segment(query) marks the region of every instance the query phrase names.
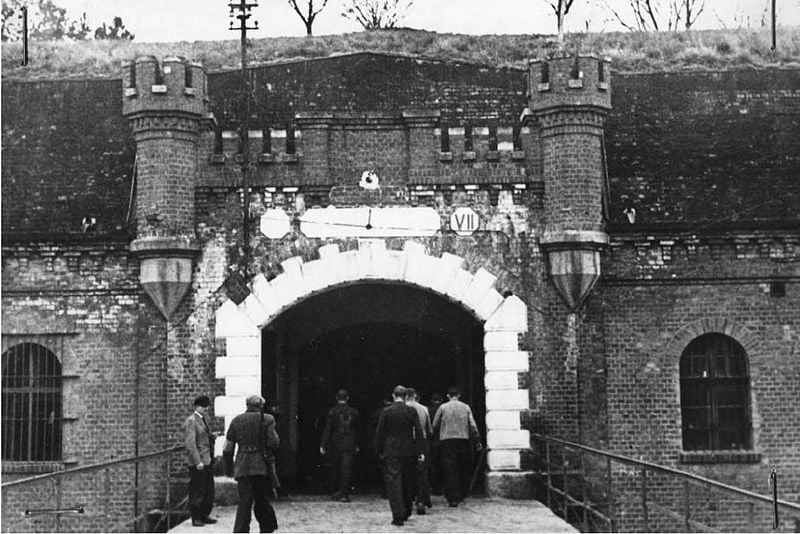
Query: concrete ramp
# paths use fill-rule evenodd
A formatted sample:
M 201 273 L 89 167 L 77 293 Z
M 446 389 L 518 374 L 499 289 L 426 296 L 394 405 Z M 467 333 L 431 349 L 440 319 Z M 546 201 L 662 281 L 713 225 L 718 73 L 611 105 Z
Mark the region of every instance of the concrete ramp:
M 471 498 L 456 508 L 450 508 L 442 497 L 433 497 L 433 507 L 428 509 L 425 515 L 413 514 L 403 527 L 397 527 L 390 524 L 391 518 L 388 501 L 374 495 L 355 495 L 350 503 L 335 502 L 321 496 L 296 496 L 280 499 L 274 502 L 280 532 L 468 532 L 578 532 L 575 528 L 558 517 L 543 504 L 534 500 L 515 500 L 496 498 Z M 218 520 L 217 524 L 193 528 L 188 520 L 174 527 L 170 532 L 201 534 L 233 532 L 235 505 L 217 506 L 211 515 Z M 252 517 L 250 531 L 258 532 L 258 523 Z

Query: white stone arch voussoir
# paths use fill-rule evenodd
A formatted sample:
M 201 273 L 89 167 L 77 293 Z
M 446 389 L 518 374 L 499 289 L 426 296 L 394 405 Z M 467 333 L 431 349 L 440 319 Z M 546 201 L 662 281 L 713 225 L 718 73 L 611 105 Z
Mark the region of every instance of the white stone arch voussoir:
M 261 274 L 250 283 L 251 294 L 237 306 L 229 299 L 216 311 L 216 337 L 225 339 L 226 355 L 216 359 L 216 377 L 225 380 L 225 396 L 215 398 L 215 415 L 225 417 L 226 427 L 232 418 L 244 410 L 246 396 L 261 391 L 261 330 L 284 311 L 301 301 L 334 286 L 369 280 L 397 281 L 430 290 L 462 305 L 484 323 L 486 410 L 488 461 L 491 471 L 515 471 L 520 469 L 520 450 L 530 448 L 529 432 L 520 428 L 520 413 L 529 408 L 528 389 L 519 389 L 518 375 L 529 371 L 528 353 L 519 349 L 519 335 L 527 330 L 527 306 L 516 296 L 503 297 L 494 287 L 496 277 L 481 267 L 473 274 L 463 268 L 463 258 L 445 252 L 441 257 L 427 255 L 422 244 L 407 240 L 402 250 L 388 250 L 383 239 L 362 239 L 357 250 L 341 252 L 336 244 L 322 246 L 319 250 L 320 258 L 306 263 L 299 256 L 282 261 L 283 273 L 269 281 Z

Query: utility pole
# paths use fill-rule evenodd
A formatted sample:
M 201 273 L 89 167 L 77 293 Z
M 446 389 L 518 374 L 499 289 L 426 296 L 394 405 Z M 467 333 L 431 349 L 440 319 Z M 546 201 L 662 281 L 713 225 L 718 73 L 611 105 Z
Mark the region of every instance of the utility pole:
M 249 75 L 247 69 L 247 30 L 258 30 L 258 22 L 253 20 L 253 26 L 248 26 L 248 20 L 251 16 L 250 10 L 259 4 L 255 1 L 239 0 L 239 3 L 229 3 L 230 12 L 229 16 L 238 20 L 238 26 L 234 19 L 230 21 L 229 30 L 240 30 L 241 50 L 241 81 L 242 101 L 240 105 L 241 112 L 240 121 L 240 139 L 242 154 L 241 168 L 243 195 L 243 226 L 242 230 L 243 250 L 243 276 L 247 280 L 249 270 L 250 256 L 250 228 L 249 211 L 250 207 L 249 166 L 249 129 L 250 107 L 250 90 Z
M 776 30 L 776 0 L 771 0 L 771 39 L 772 41 L 771 45 L 771 49 L 774 53 L 777 47 Z

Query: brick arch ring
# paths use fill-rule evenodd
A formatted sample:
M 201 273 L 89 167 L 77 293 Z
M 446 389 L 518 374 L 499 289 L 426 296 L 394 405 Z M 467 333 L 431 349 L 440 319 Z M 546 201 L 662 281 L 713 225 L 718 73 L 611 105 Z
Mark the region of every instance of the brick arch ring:
M 754 354 L 758 353 L 759 347 L 758 340 L 754 334 L 744 326 L 732 320 L 722 317 L 706 317 L 685 325 L 679 330 L 666 346 L 664 352 L 665 356 L 677 362 L 690 342 L 699 336 L 710 333 L 717 333 L 729 336 L 741 345 L 749 359 Z
M 374 280 L 401 282 L 422 288 L 458 303 L 484 323 L 484 331 L 487 444 L 488 450 L 487 460 L 490 471 L 520 471 L 520 451 L 530 448 L 529 432 L 521 428 L 521 413 L 529 408 L 528 389 L 519 389 L 518 372 L 529 372 L 529 354 L 519 348 L 519 335 L 527 330 L 527 305 L 516 296 L 503 297 L 494 287 L 496 277 L 481 267 L 473 274 L 463 268 L 464 258 L 447 253 L 439 257 L 427 255 L 422 244 L 406 240 L 402 250 L 388 250 L 383 239 L 361 239 L 357 250 L 341 252 L 336 244 L 319 247 L 319 259 L 304 263 L 301 257 L 292 257 L 282 262 L 283 273 L 269 281 L 261 274 L 255 277 L 250 286 L 251 293 L 238 305 L 228 299 L 217 309 L 215 336 L 225 340 L 225 356 L 216 358 L 216 377 L 225 380 L 225 395 L 215 398 L 215 416 L 224 417 L 226 429 L 233 417 L 244 410 L 246 396 L 261 391 L 261 329 L 298 302 L 336 286 Z

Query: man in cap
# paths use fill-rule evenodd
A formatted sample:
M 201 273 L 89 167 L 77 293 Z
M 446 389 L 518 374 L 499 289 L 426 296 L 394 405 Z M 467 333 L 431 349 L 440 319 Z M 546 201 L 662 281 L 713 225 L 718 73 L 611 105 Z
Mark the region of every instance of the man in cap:
M 237 483 L 239 500 L 234 525 L 234 532 L 249 532 L 252 508 L 259 524 L 261 532 L 273 532 L 278 526 L 274 510 L 268 500 L 272 488 L 270 480 L 270 452 L 279 446 L 279 438 L 275 428 L 275 420 L 272 415 L 263 413 L 264 399 L 258 395 L 252 395 L 246 399 L 246 412 L 237 416 L 231 421 L 226 437 L 223 453 L 226 475 L 235 477 Z M 238 444 L 238 448 L 234 464 L 233 455 Z
M 433 423 L 434 434 L 439 436 L 445 496 L 450 506 L 455 507 L 465 498 L 468 488 L 472 460 L 471 439 L 478 451 L 482 450 L 478 428 L 469 406 L 459 400 L 460 392 L 457 387 L 450 387 L 447 393 L 448 399 L 436 412 Z
M 385 462 L 385 485 L 392 515 L 392 525 L 401 526 L 411 515 L 414 491 L 413 482 L 413 472 L 416 461 L 424 461 L 425 444 L 419 418 L 415 409 L 405 404 L 406 388 L 398 385 L 393 391 L 393 403 L 382 411 L 378 423 L 375 439 L 375 446 L 378 456 Z
M 210 398 L 205 395 L 199 395 L 193 402 L 194 410 L 192 414 L 187 417 L 184 423 L 184 444 L 189 464 L 190 478 L 188 489 L 189 507 L 193 526 L 201 527 L 205 524 L 212 524 L 217 522 L 209 516 L 212 509 L 214 500 L 214 481 L 212 467 L 212 459 L 215 437 L 211 430 L 205 417 L 210 405 Z
M 330 480 L 331 485 L 335 490 L 333 498 L 342 502 L 350 502 L 350 491 L 353 465 L 359 449 L 360 420 L 358 411 L 348 405 L 349 396 L 347 390 L 341 389 L 336 394 L 337 404 L 328 411 L 319 449 L 321 455 L 328 455 L 331 461 Z

